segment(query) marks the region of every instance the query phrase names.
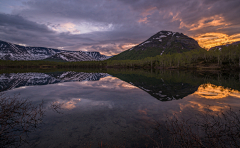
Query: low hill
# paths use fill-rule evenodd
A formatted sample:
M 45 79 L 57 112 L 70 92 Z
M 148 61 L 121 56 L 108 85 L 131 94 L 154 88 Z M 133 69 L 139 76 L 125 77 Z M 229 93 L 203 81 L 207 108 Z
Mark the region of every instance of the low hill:
M 138 45 L 119 54 L 109 59 L 112 60 L 134 60 L 143 59 L 147 57 L 154 57 L 157 55 L 159 55 L 171 53 L 180 53 L 200 48 L 197 41 L 181 33 L 168 31 L 160 31 L 151 37 L 147 40 Z

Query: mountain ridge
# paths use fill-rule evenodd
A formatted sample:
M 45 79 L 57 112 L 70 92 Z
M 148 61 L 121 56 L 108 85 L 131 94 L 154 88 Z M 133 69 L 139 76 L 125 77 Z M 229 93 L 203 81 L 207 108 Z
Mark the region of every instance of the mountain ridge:
M 24 60 L 28 61 L 33 60 L 43 60 L 51 57 L 57 54 L 64 53 L 75 53 L 77 56 L 77 53 L 81 52 L 82 56 L 83 57 L 87 57 L 89 58 L 81 58 L 81 56 L 80 55 L 78 60 L 75 55 L 75 61 L 85 61 L 88 59 L 92 59 L 89 61 L 94 61 L 105 60 L 109 58 L 108 56 L 103 55 L 98 52 L 94 52 L 76 51 L 71 51 L 55 49 L 51 48 L 41 47 L 37 47 L 23 46 L 15 44 L 9 42 L 1 41 L 0 39 L 0 59 L 3 60 L 11 60 L 15 61 Z M 67 61 L 72 61 L 74 60 L 68 59 L 62 59 L 60 60 Z

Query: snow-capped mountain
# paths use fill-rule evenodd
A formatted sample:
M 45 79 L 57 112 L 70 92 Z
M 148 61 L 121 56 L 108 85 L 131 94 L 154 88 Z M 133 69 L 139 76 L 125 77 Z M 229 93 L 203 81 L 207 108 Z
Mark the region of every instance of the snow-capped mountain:
M 1 74 L 0 77 L 0 91 L 4 91 L 9 90 L 20 87 L 25 86 L 44 85 L 59 83 L 67 82 L 82 81 L 97 81 L 104 77 L 109 76 L 109 74 L 105 73 L 92 73 L 76 72 L 70 71 L 68 72 L 64 72 L 51 74 L 39 73 L 19 73 Z
M 93 52 L 73 51 L 69 51 L 56 49 L 41 47 L 27 47 L 14 44 L 8 42 L 0 41 L 0 59 L 3 60 L 41 60 L 46 59 L 51 57 L 53 59 L 55 58 L 60 59 L 66 61 L 92 61 L 105 60 L 109 58 L 108 56 L 102 55 L 98 52 Z
M 176 48 L 177 52 L 181 52 L 183 49 L 188 50 L 195 49 L 200 47 L 197 42 L 193 39 L 187 36 L 182 33 L 169 31 L 160 31 L 151 37 L 147 40 L 136 46 L 130 49 L 129 50 L 129 51 L 134 50 L 147 50 L 148 47 L 159 47 L 163 49 L 164 50 L 160 53 L 162 54 L 168 52 L 170 52 L 169 49 L 174 48 Z
M 89 55 L 82 51 L 76 51 L 74 52 L 64 52 L 58 53 L 46 59 L 47 60 L 59 60 L 71 62 L 82 61 L 96 61 L 96 59 L 90 56 Z
M 5 60 L 41 60 L 49 57 L 56 54 L 62 52 L 61 50 L 49 48 L 39 47 L 27 47 L 14 44 L 2 41 L 0 41 L 0 59 Z
M 160 31 L 145 41 L 136 46 L 133 47 L 111 58 L 113 60 L 134 60 L 143 59 L 147 57 L 154 57 L 158 55 L 161 55 L 169 53 L 180 53 L 188 51 L 195 49 L 199 49 L 201 47 L 197 44 L 199 43 L 192 38 L 191 38 L 181 33 L 169 31 Z

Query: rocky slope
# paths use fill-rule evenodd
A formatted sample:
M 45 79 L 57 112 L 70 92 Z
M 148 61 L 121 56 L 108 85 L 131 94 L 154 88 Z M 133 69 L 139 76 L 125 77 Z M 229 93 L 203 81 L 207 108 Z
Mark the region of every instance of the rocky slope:
M 160 31 L 151 37 L 147 40 L 134 47 L 123 52 L 111 58 L 113 60 L 129 60 L 142 59 L 148 57 L 156 57 L 154 56 L 161 55 L 171 53 L 180 53 L 191 50 L 200 48 L 197 41 L 181 33 L 168 31 Z
M 103 55 L 98 52 L 85 52 L 86 54 L 99 61 L 105 60 L 109 58 L 111 57 Z
M 0 59 L 5 60 L 41 60 L 53 55 L 57 53 L 63 52 L 61 50 L 49 48 L 39 47 L 27 47 L 14 44 L 2 41 L 0 41 Z
M 108 56 L 102 55 L 98 52 L 93 52 L 73 51 L 68 51 L 55 49 L 42 47 L 27 47 L 14 44 L 8 42 L 0 41 L 0 59 L 3 60 L 41 60 L 52 57 L 53 60 L 56 56 L 58 60 L 59 58 L 59 57 L 63 57 L 65 59 L 60 59 L 66 61 L 84 61 L 88 60 L 92 61 L 94 60 L 96 61 L 101 60 L 105 60 L 109 58 Z M 69 57 L 70 59 L 67 58 Z
M 58 53 L 44 60 L 63 61 L 74 62 L 79 61 L 96 61 L 96 59 L 94 57 L 90 56 L 84 52 L 80 51 L 76 51 L 78 52 L 64 52 Z

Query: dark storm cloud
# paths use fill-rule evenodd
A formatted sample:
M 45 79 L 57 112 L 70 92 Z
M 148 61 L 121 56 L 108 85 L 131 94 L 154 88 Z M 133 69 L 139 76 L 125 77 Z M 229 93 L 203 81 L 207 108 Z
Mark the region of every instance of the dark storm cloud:
M 0 38 L 3 40 L 11 41 L 25 44 L 25 43 L 29 42 L 25 40 L 29 40 L 31 41 L 32 39 L 37 40 L 40 42 L 44 43 L 44 36 L 51 36 L 55 34 L 54 32 L 49 29 L 44 25 L 38 24 L 34 22 L 30 21 L 27 20 L 22 17 L 17 15 L 13 15 L 3 14 L 0 13 Z
M 220 32 L 230 35 L 240 33 L 240 0 L 149 0 L 72 0 L 29 0 L 21 4 L 25 7 L 20 9 L 16 8 L 12 10 L 12 15 L 0 14 L 0 38 L 3 40 L 18 42 L 34 46 L 63 47 L 68 50 L 78 50 L 101 51 L 110 54 L 118 53 L 127 49 L 129 44 L 136 44 L 140 43 L 159 31 L 164 30 L 178 31 L 188 35 L 193 36 L 210 32 Z M 66 24 L 70 25 L 73 24 L 77 27 L 69 31 L 60 29 L 67 29 Z M 85 28 L 80 28 L 85 22 Z M 91 30 L 86 32 L 86 27 Z M 73 34 L 79 31 L 81 34 Z
M 55 47 L 74 46 L 77 41 L 81 44 L 80 40 L 81 41 L 85 43 L 91 42 L 94 43 L 95 41 L 91 39 L 86 35 L 71 35 L 73 34 L 67 32 L 65 33 L 58 33 L 50 29 L 45 25 L 43 24 L 39 24 L 35 22 L 27 20 L 20 16 L 16 15 L 2 14 L 0 12 L 0 39 L 2 40 L 6 40 L 11 42 L 25 44 L 33 46 L 42 46 Z M 72 42 L 68 42 L 68 40 L 70 41 Z
M 111 32 L 96 32 L 93 34 L 72 34 L 68 32 L 62 33 L 58 33 L 49 29 L 46 25 L 36 23 L 32 21 L 27 20 L 20 16 L 16 15 L 0 14 L 0 20 L 1 18 L 0 27 L 0 40 L 2 40 L 20 44 L 26 44 L 30 46 L 43 46 L 55 48 L 60 47 L 66 47 L 63 49 L 70 50 L 77 50 L 84 47 L 90 51 L 100 51 L 106 53 L 115 54 L 116 52 L 120 52 L 125 49 L 120 47 L 119 43 L 120 44 L 128 43 L 128 42 L 137 44 L 138 40 L 125 38 L 125 34 L 130 35 L 130 33 L 118 32 L 119 31 Z M 132 36 L 137 36 L 136 32 L 134 35 Z M 119 44 L 114 44 L 118 42 Z

